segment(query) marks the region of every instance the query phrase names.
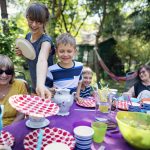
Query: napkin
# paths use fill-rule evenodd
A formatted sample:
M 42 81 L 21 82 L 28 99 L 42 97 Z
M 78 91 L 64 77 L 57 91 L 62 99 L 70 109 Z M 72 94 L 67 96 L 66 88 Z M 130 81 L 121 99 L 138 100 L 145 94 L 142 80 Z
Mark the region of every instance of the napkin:
M 146 109 L 150 110 L 150 104 L 148 104 L 144 103 L 143 106 L 144 109 Z
M 139 106 L 135 106 L 129 105 L 129 106 L 128 110 L 134 112 L 141 112 L 141 108 Z

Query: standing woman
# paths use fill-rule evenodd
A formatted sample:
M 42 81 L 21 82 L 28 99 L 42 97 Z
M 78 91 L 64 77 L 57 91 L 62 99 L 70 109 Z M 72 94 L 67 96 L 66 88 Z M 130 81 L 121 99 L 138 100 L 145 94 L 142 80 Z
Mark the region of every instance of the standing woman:
M 1 55 L 0 53 L 0 104 L 5 106 L 4 107 L 3 122 L 4 126 L 7 125 L 11 124 L 12 122 L 16 122 L 24 118 L 24 114 L 18 112 L 10 105 L 8 100 L 11 96 L 19 94 L 27 94 L 27 91 L 24 80 L 14 79 L 15 75 L 14 70 L 14 66 L 11 60 L 5 55 Z
M 36 56 L 37 57 L 33 60 L 31 60 L 27 59 L 28 64 L 31 77 L 33 93 L 36 93 L 43 98 L 47 97 L 48 98 L 52 97 L 51 96 L 51 94 L 49 90 L 44 86 L 47 73 L 47 68 L 53 64 L 53 57 L 55 50 L 52 41 L 51 37 L 48 36 L 45 32 L 45 26 L 49 19 L 49 13 L 48 9 L 45 5 L 37 3 L 33 3 L 27 8 L 26 13 L 26 17 L 30 31 L 26 36 L 26 38 L 33 46 L 35 50 Z M 16 46 L 16 54 L 18 55 L 22 55 L 22 52 Z

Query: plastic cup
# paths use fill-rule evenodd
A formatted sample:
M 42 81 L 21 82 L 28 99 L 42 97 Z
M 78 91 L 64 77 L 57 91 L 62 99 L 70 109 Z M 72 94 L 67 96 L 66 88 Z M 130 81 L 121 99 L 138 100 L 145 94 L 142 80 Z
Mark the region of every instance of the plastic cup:
M 103 142 L 106 132 L 107 128 L 107 124 L 100 122 L 92 122 L 92 124 L 91 125 L 94 131 L 93 140 L 94 142 L 99 143 Z

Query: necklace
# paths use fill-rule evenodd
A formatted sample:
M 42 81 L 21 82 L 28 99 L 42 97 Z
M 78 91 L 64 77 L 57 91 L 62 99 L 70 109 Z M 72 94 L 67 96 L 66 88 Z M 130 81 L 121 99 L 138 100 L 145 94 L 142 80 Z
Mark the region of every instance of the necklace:
M 9 90 L 9 85 L 10 87 L 9 83 L 7 86 L 0 90 L 0 99 L 4 98 L 7 94 Z

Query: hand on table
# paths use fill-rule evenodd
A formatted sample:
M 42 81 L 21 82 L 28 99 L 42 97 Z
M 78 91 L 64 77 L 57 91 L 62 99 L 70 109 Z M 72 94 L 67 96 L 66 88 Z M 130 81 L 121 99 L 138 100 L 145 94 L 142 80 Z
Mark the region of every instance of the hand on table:
M 52 95 L 51 92 L 48 90 L 49 89 L 44 86 L 38 86 L 36 89 L 36 91 L 37 95 L 44 99 L 51 99 Z
M 79 97 L 77 97 L 74 99 L 80 103 L 84 102 L 83 101 L 83 98 Z

